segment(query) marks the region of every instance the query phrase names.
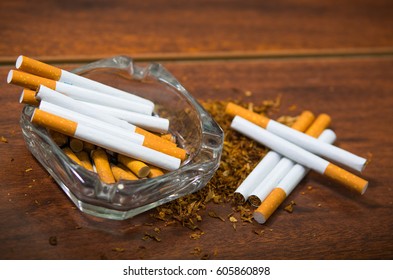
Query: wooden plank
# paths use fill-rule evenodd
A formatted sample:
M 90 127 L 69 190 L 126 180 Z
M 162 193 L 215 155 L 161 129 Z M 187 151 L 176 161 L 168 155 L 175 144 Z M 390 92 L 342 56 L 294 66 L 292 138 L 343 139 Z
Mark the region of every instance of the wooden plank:
M 46 172 L 26 149 L 18 123 L 21 107 L 17 102 L 20 91 L 17 87 L 6 85 L 4 79 L 0 80 L 3 108 L 0 112 L 0 134 L 8 139 L 8 143 L 0 143 L 0 259 L 200 259 L 205 255 L 212 259 L 393 259 L 393 190 L 391 186 L 391 176 L 393 151 L 391 139 L 393 135 L 392 122 L 393 59 L 320 59 L 316 60 L 281 60 L 277 61 L 165 63 L 165 67 L 175 75 L 193 95 L 200 99 L 228 100 L 239 99 L 256 103 L 282 95 L 282 103 L 279 111 L 270 116 L 274 118 L 283 115 L 296 115 L 304 109 L 314 110 L 315 114 L 325 112 L 333 117 L 332 127 L 338 135 L 337 145 L 365 157 L 372 153 L 372 161 L 362 176 L 370 181 L 370 186 L 364 196 L 358 196 L 316 174 L 310 174 L 285 202 L 284 206 L 293 200 L 297 203 L 291 215 L 280 208 L 265 225 L 239 223 L 236 232 L 229 221 L 223 222 L 208 216 L 208 211 L 214 210 L 217 214 L 226 217 L 232 210 L 230 204 L 218 205 L 211 203 L 202 215 L 203 221 L 198 225 L 206 232 L 199 240 L 192 240 L 190 236 L 193 232 L 177 224 L 167 226 L 151 217 L 153 210 L 126 221 L 112 221 L 95 218 L 79 212 Z M 160 241 L 142 240 L 145 232 L 151 233 L 155 227 L 161 228 Z M 0 76 L 6 76 L 9 67 L 0 67 Z M 56 235 L 57 246 L 49 245 L 49 239 Z M 202 250 L 201 254 L 191 254 L 197 246 Z M 265 230 L 264 235 L 258 236 L 255 231 Z M 253 94 L 248 97 L 244 95 L 245 90 Z
M 4 0 L 0 4 L 0 63 L 13 63 L 17 55 L 24 54 L 48 61 L 84 61 L 121 54 L 127 55 L 140 59 L 158 59 L 231 57 L 292 56 L 310 53 L 316 55 L 330 54 L 371 53 L 382 54 L 393 53 L 393 2 L 388 0 L 334 1 L 327 0 L 319 1 L 306 0 L 302 1 L 285 0 L 281 1 L 240 1 L 234 0 L 208 1 L 176 1 L 170 2 L 161 0 L 139 1 L 67 1 L 48 1 Z

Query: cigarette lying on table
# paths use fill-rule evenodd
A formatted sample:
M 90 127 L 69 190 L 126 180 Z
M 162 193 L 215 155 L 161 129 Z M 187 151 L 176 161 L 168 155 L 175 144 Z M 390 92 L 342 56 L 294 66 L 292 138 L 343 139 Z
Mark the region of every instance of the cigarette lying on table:
M 40 86 L 44 86 L 62 93 L 74 99 L 113 107 L 144 114 L 151 115 L 153 108 L 150 106 L 131 100 L 123 99 L 115 96 L 111 96 L 106 94 L 83 88 L 51 80 L 16 70 L 10 70 L 7 78 L 7 82 L 13 84 L 25 87 L 36 91 Z
M 270 193 L 262 202 L 259 206 L 254 212 L 253 216 L 255 220 L 259 223 L 265 223 L 272 214 L 292 191 L 300 182 L 306 175 L 309 171 L 309 169 L 299 164 L 295 164 L 287 174 L 277 185 Z M 325 129 L 322 133 L 318 138 L 320 142 L 321 141 L 332 144 L 335 141 L 336 137 L 335 133 L 329 129 Z
M 358 156 L 332 145 L 319 141 L 312 137 L 281 124 L 264 116 L 257 114 L 232 103 L 228 103 L 226 109 L 226 113 L 232 116 L 239 116 L 265 129 L 270 132 L 291 142 L 307 150 L 320 156 L 322 156 L 349 167 L 358 171 L 362 171 L 366 164 L 366 159 Z
M 258 207 L 261 203 L 269 194 L 280 181 L 291 169 L 296 163 L 291 160 L 287 158 L 283 157 L 277 164 L 273 169 L 256 187 L 250 195 L 250 201 L 253 206 Z M 319 136 L 322 131 L 330 125 L 331 120 L 330 116 L 324 114 L 320 114 L 317 118 L 307 130 L 306 133 L 308 135 L 313 135 Z
M 241 117 L 236 116 L 231 123 L 231 128 L 270 148 L 271 149 L 292 160 L 307 167 L 336 181 L 359 193 L 363 194 L 368 186 L 368 182 L 361 178 L 323 159 L 280 137 Z M 316 139 L 316 146 L 323 142 Z
M 181 160 L 177 158 L 137 144 L 127 141 L 123 139 L 82 124 L 77 123 L 43 111 L 39 109 L 35 109 L 31 118 L 32 123 L 46 127 L 64 134 L 70 136 L 74 137 L 120 154 L 123 154 L 130 157 L 141 160 L 145 162 L 170 171 L 180 168 Z
M 249 197 L 255 189 L 264 179 L 271 171 L 275 167 L 282 157 L 282 156 L 277 153 L 273 151 L 269 151 L 262 159 L 260 162 L 246 178 L 236 190 L 235 195 L 236 199 L 239 204 L 243 204 Z M 305 131 L 315 118 L 311 111 L 304 111 L 296 120 L 292 127 L 301 131 Z
M 84 88 L 90 89 L 110 95 L 128 100 L 135 101 L 146 105 L 150 107 L 152 112 L 154 108 L 154 103 L 151 101 L 133 94 L 129 93 L 89 79 L 67 71 L 44 63 L 22 55 L 17 58 L 16 63 L 16 68 L 20 70 L 56 81 L 78 86 Z

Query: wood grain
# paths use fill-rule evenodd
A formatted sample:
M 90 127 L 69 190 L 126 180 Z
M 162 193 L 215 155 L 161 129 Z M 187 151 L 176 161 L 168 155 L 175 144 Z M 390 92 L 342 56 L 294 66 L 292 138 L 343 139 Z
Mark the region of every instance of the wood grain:
M 149 59 L 210 58 L 278 56 L 339 54 L 346 55 L 356 53 L 393 54 L 393 2 L 389 0 L 324 0 L 320 1 L 304 0 L 261 1 L 253 0 L 242 1 L 236 0 L 168 1 L 160 0 L 138 1 L 106 1 L 102 0 L 50 1 L 5 0 L 0 2 L 0 62 L 12 64 L 18 54 L 22 54 L 48 61 L 86 61 L 121 54 L 127 55 L 140 59 Z
M 393 259 L 393 190 L 391 186 L 391 176 L 393 151 L 392 146 L 393 67 L 393 58 L 356 59 L 263 60 L 222 62 L 184 62 L 164 64 L 196 98 L 206 100 L 240 99 L 256 103 L 282 95 L 282 103 L 279 111 L 272 114 L 273 119 L 283 114 L 296 115 L 306 108 L 316 113 L 329 113 L 333 120 L 332 127 L 338 135 L 337 145 L 365 157 L 372 155 L 372 161 L 361 176 L 370 181 L 370 186 L 364 196 L 358 196 L 314 173 L 310 174 L 287 199 L 283 206 L 293 200 L 297 203 L 291 215 L 280 208 L 265 225 L 239 223 L 236 232 L 229 221 L 225 222 L 209 217 L 207 213 L 212 210 L 225 217 L 232 212 L 231 205 L 216 205 L 212 203 L 202 215 L 203 221 L 199 224 L 206 234 L 194 241 L 189 237 L 193 232 L 177 224 L 167 226 L 151 217 L 153 210 L 126 221 L 111 221 L 92 217 L 77 210 L 48 174 L 26 149 L 18 123 L 21 107 L 17 102 L 21 89 L 5 84 L 5 79 L 0 79 L 3 109 L 0 113 L 0 135 L 8 138 L 8 143 L 0 143 L 0 259 L 199 259 L 205 256 L 211 259 Z M 152 233 L 155 227 L 162 229 L 159 235 L 162 241 L 142 240 L 145 232 Z M 5 77 L 10 67 L 0 67 L 0 76 Z M 56 236 L 57 245 L 50 245 L 49 239 Z M 203 251 L 199 254 L 191 254 L 197 246 Z M 265 230 L 261 236 L 255 235 L 255 231 Z M 244 91 L 250 91 L 253 95 L 246 97 Z M 63 66 L 69 68 L 77 65 Z

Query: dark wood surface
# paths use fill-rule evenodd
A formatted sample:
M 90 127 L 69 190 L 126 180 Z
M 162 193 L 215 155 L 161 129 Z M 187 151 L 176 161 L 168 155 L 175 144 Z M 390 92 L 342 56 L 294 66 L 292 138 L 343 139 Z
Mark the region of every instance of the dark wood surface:
M 53 1 L 49 0 L 37 1 L 14 0 L 0 2 L 0 60 L 9 62 L 14 60 L 16 55 L 23 54 L 51 61 L 84 60 L 100 58 L 117 54 L 123 54 L 145 59 L 182 58 L 202 58 L 255 56 L 316 55 L 336 53 L 346 54 L 357 53 L 384 53 L 393 51 L 393 28 L 392 5 L 391 0 L 330 0 L 314 1 L 310 0 L 250 1 L 229 0 L 175 1 L 156 0 L 146 1 L 109 1 L 101 0 Z
M 1 1 L 0 6 L 0 78 L 2 109 L 0 113 L 0 135 L 7 139 L 9 143 L 0 143 L 0 259 L 199 259 L 205 257 L 212 259 L 393 259 L 393 189 L 391 182 L 393 150 L 392 144 L 393 98 L 392 1 L 317 1 L 276 1 L 262 4 L 252 1 L 234 1 L 190 3 L 164 5 L 164 1 L 136 2 L 76 1 L 73 5 L 60 1 L 47 1 L 46 10 L 30 1 Z M 296 115 L 305 109 L 331 114 L 333 120 L 332 127 L 338 136 L 336 145 L 372 160 L 362 175 L 371 185 L 363 196 L 356 195 L 316 174 L 309 174 L 283 205 L 295 200 L 296 205 L 293 213 L 286 213 L 281 207 L 265 225 L 239 223 L 236 232 L 230 223 L 209 217 L 207 212 L 213 210 L 223 217 L 231 213 L 231 204 L 209 204 L 200 224 L 205 233 L 199 240 L 190 239 L 192 231 L 177 224 L 167 226 L 151 217 L 155 209 L 125 221 L 104 220 L 81 213 L 72 203 L 26 148 L 18 122 L 22 107 L 18 102 L 20 89 L 6 84 L 5 78 L 15 59 L 21 53 L 48 60 L 68 69 L 78 66 L 89 60 L 124 53 L 145 60 L 170 57 L 178 61 L 164 61 L 163 65 L 198 99 L 228 100 L 239 99 L 256 103 L 282 95 L 281 108 L 271 116 Z M 151 233 L 155 227 L 160 228 L 161 242 L 142 239 L 146 232 Z M 271 54 L 285 52 L 286 56 L 264 58 L 265 51 Z M 56 235 L 57 246 L 50 245 L 49 239 Z M 201 254 L 192 254 L 196 246 L 201 249 Z M 253 93 L 248 97 L 244 95 L 245 90 Z M 260 236 L 253 232 L 265 230 Z

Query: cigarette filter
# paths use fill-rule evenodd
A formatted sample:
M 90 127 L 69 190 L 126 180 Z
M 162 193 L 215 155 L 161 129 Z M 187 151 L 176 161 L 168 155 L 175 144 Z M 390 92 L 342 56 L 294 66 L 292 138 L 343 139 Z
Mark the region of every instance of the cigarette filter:
M 236 115 L 231 124 L 231 127 L 237 131 L 264 145 L 288 158 L 317 172 L 335 180 L 357 192 L 363 194 L 367 187 L 368 182 L 334 165 L 326 160 L 321 158 L 282 138 Z M 330 165 L 335 167 L 327 167 Z
M 153 166 L 150 165 L 149 168 L 150 166 L 150 171 L 148 175 L 148 178 L 153 178 L 158 177 L 164 174 L 163 170 L 160 169 L 160 168 Z
M 119 97 L 124 99 L 138 102 L 150 106 L 152 111 L 154 107 L 154 103 L 146 99 L 130 93 L 103 84 L 78 75 L 61 69 L 21 55 L 17 58 L 16 63 L 16 68 L 39 76 L 48 78 L 53 80 L 70 84 L 104 93 L 113 96 Z
M 112 184 L 116 181 L 113 175 L 109 162 L 108 157 L 106 153 L 103 149 L 99 148 L 97 149 L 92 151 L 91 156 L 94 163 L 95 168 L 101 180 L 102 181 L 107 184 Z
M 80 160 L 79 159 L 72 150 L 68 147 L 64 147 L 63 149 L 62 147 L 62 150 L 64 153 L 65 154 L 71 159 L 79 165 L 82 165 Z
M 89 154 L 85 151 L 79 151 L 81 152 L 76 152 L 75 154 L 78 158 L 80 161 L 82 166 L 88 170 L 91 171 L 93 171 L 93 167 L 90 160 Z
M 176 143 L 176 137 L 170 133 L 167 133 L 160 136 L 160 137 L 173 143 Z
M 263 201 L 259 207 L 255 210 L 253 215 L 255 220 L 259 223 L 263 224 L 274 212 L 284 201 L 286 197 L 287 197 L 306 175 L 309 171 L 309 169 L 299 164 L 295 164 L 292 168 L 287 174 L 277 185 L 271 192 Z M 335 133 L 329 129 L 325 129 L 318 139 L 327 143 L 332 143 L 335 141 L 336 137 Z
M 71 138 L 69 142 L 69 145 L 71 149 L 74 153 L 79 152 L 83 150 L 83 141 L 79 140 L 81 139 Z
M 65 145 L 69 142 L 69 138 L 68 136 L 53 130 L 48 130 L 49 133 L 53 141 L 60 147 L 64 146 Z
M 229 102 L 227 105 L 225 113 L 229 115 L 234 117 L 236 116 L 240 116 L 245 119 L 255 124 L 264 128 L 266 128 L 270 120 L 270 119 L 265 116 L 258 114 L 233 103 Z
M 266 177 L 270 174 L 272 170 L 278 163 L 282 157 L 277 153 L 273 151 L 269 151 L 265 156 L 260 162 L 247 177 L 237 189 L 235 192 L 235 197 L 238 203 L 243 204 L 255 190 Z M 315 118 L 312 112 L 308 111 L 304 111 L 297 119 L 293 125 L 296 129 L 300 129 L 304 132 L 310 124 L 314 121 Z
M 181 163 L 180 159 L 168 155 L 157 151 L 131 142 L 93 128 L 89 126 L 77 123 L 46 112 L 36 108 L 31 119 L 32 123 L 46 127 L 93 144 L 112 151 L 121 154 L 134 158 L 170 171 L 178 169 Z
M 94 144 L 84 141 L 84 151 L 85 151 L 89 154 L 90 154 L 92 150 L 96 149 L 96 146 Z
M 110 108 L 114 108 L 119 109 L 126 110 L 126 112 L 132 111 L 140 114 L 151 115 L 153 107 L 134 101 L 114 96 L 88 89 L 60 82 L 56 82 L 55 90 L 61 93 L 74 99 L 86 102 L 90 104 L 97 104 L 104 105 Z
M 134 174 L 141 178 L 147 177 L 150 171 L 150 168 L 146 164 L 141 161 L 119 154 L 118 157 L 118 161 L 128 168 Z
M 19 103 L 22 103 L 34 106 L 38 106 L 39 105 L 39 101 L 35 98 L 36 93 L 35 91 L 27 89 L 24 89 L 21 94 L 19 101 Z
M 155 135 L 142 129 L 143 128 L 136 127 L 135 132 L 144 136 L 145 137 L 144 139 L 143 146 L 156 150 L 175 157 L 180 159 L 183 161 L 187 158 L 187 154 L 185 150 L 176 146 L 176 144 L 161 138 L 161 137 Z
M 12 84 L 20 86 L 33 90 L 37 90 L 37 88 L 41 85 L 43 85 L 49 88 L 54 89 L 56 88 L 56 81 L 48 79 L 34 75 L 19 71 L 15 70 L 10 70 L 8 75 L 7 78 L 7 83 Z
M 232 103 L 228 103 L 226 110 L 226 113 L 232 116 L 236 116 L 237 115 L 269 131 L 274 134 L 287 140 L 307 150 L 320 156 L 325 157 L 339 163 L 361 172 L 364 168 L 366 163 L 366 159 L 358 156 L 332 145 L 319 141 L 312 137 L 288 127 L 273 120 L 271 120 L 266 117 L 252 112 Z
M 162 133 L 166 133 L 169 128 L 169 120 L 165 118 L 162 118 L 149 115 L 124 110 L 112 107 L 88 103 L 93 107 L 99 110 L 99 111 L 123 120 L 140 127 L 153 132 Z
M 138 177 L 131 172 L 126 169 L 126 167 L 123 167 L 119 165 L 111 165 L 112 172 L 116 180 L 116 181 L 125 180 L 138 180 Z
M 277 185 L 280 181 L 291 169 L 296 163 L 287 158 L 283 157 L 280 161 L 266 177 L 263 181 L 259 183 L 250 195 L 250 201 L 253 206 L 258 207 L 261 203 Z M 330 116 L 325 114 L 321 114 L 311 125 L 308 129 L 304 126 L 303 127 L 296 122 L 294 125 L 295 127 L 299 127 L 303 129 L 307 129 L 306 134 L 310 133 L 317 136 L 325 129 L 330 125 L 331 120 Z

